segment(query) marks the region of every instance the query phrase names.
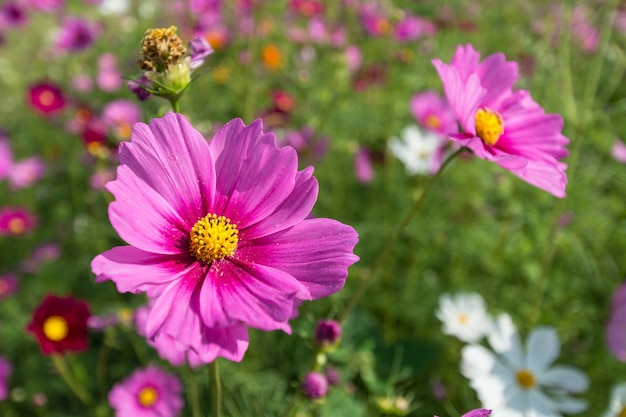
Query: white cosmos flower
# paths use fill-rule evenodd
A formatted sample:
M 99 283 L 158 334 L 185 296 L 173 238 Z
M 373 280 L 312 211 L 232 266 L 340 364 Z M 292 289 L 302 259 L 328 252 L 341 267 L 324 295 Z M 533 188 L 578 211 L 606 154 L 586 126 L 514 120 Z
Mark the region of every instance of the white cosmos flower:
M 621 417 L 626 415 L 626 383 L 621 383 L 613 387 L 609 404 L 609 408 L 606 412 L 603 417 Z
M 489 333 L 492 327 L 492 320 L 487 311 L 484 300 L 480 294 L 474 293 L 460 293 L 453 296 L 446 294 L 440 296 L 439 303 L 439 307 L 436 313 L 437 318 L 443 322 L 443 333 L 454 336 L 465 342 L 472 343 L 476 342 Z
M 389 141 L 389 147 L 391 151 L 405 166 L 406 171 L 409 175 L 434 173 L 438 170 L 441 158 L 440 152 L 443 141 L 441 137 L 429 131 L 422 131 L 416 126 L 407 126 L 401 133 L 401 140 L 393 136 Z
M 586 390 L 589 384 L 586 374 L 577 368 L 565 365 L 552 365 L 559 355 L 560 346 L 556 330 L 551 327 L 538 327 L 532 330 L 525 346 L 522 346 L 519 336 L 509 315 L 504 314 L 498 317 L 488 338 L 493 350 L 477 345 L 467 345 L 462 350 L 461 373 L 470 380 L 470 384 L 477 393 L 483 407 L 493 409 L 493 417 L 561 417 L 563 412 L 569 414 L 581 412 L 587 408 L 587 402 L 570 396 L 570 394 L 580 393 Z

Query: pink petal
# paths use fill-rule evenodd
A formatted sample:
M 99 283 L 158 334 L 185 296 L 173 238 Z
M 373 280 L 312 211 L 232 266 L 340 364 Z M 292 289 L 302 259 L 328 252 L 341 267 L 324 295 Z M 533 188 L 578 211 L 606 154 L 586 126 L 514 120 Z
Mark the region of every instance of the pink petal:
M 134 124 L 131 142 L 122 144 L 120 152 L 120 162 L 130 167 L 136 175 L 165 199 L 187 223 L 193 224 L 208 213 L 213 201 L 215 185 L 215 170 L 206 140 L 189 123 L 181 114 L 168 113 L 162 118 L 156 118 L 151 121 L 149 126 L 142 123 Z
M 291 194 L 277 207 L 275 211 L 264 219 L 250 227 L 240 230 L 239 236 L 241 241 L 246 241 L 270 234 L 275 233 L 288 228 L 307 217 L 310 213 L 314 205 L 318 195 L 318 184 L 316 179 L 312 175 L 314 168 L 310 167 L 297 173 L 295 185 Z
M 222 214 L 236 221 L 240 228 L 247 227 L 269 216 L 291 193 L 294 187 L 297 170 L 297 153 L 292 147 L 277 148 L 274 134 L 263 134 L 261 121 L 257 120 L 247 127 L 239 119 L 235 119 L 224 126 L 211 141 L 210 148 L 215 159 L 217 175 L 221 178 L 217 185 L 217 195 L 213 212 Z
M 348 273 L 346 269 L 360 259 L 352 253 L 359 237 L 353 228 L 331 219 L 310 219 L 299 223 L 292 228 L 286 231 L 255 240 L 251 246 L 238 249 L 238 257 L 283 271 L 291 275 L 304 284 L 309 291 L 312 299 L 316 299 L 327 296 L 336 292 L 342 288 Z
M 222 327 L 226 324 L 242 322 L 249 326 L 264 330 L 287 329 L 286 323 L 292 312 L 292 306 L 294 298 L 310 298 L 307 289 L 293 277 L 281 271 L 232 258 L 228 261 L 213 264 L 202 286 L 200 309 L 205 324 L 209 327 Z
M 471 73 L 475 72 L 479 64 L 480 58 L 480 53 L 475 50 L 471 44 L 465 45 L 458 45 L 452 58 L 450 64 L 453 67 L 457 70 L 461 80 L 465 81 Z
M 134 174 L 128 166 L 122 165 L 117 168 L 118 179 L 108 183 L 106 187 L 117 199 L 109 204 L 109 220 L 122 239 L 131 245 L 148 252 L 175 255 L 185 251 L 184 246 L 188 239 L 188 229 L 176 210 L 156 191 Z
M 487 91 L 483 99 L 484 105 L 493 109 L 498 107 L 498 104 L 504 96 L 508 94 L 519 77 L 518 68 L 518 63 L 511 61 L 507 61 L 503 53 L 497 53 L 489 56 L 479 64 L 476 70 L 481 84 Z
M 96 282 L 102 282 L 106 280 L 111 280 L 115 282 L 119 292 L 143 292 L 156 290 L 177 279 L 186 272 L 192 260 L 188 257 L 176 255 L 165 255 L 146 252 L 131 246 L 122 246 L 113 248 L 95 257 L 91 263 L 91 268 L 96 277 Z

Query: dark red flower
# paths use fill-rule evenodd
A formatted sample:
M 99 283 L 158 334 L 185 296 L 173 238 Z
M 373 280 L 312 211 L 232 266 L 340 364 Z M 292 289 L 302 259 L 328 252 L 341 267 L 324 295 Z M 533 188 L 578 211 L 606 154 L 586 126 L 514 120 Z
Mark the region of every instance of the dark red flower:
M 30 87 L 28 94 L 28 100 L 31 107 L 37 112 L 43 115 L 48 115 L 56 113 L 64 109 L 66 104 L 66 101 L 60 89 L 54 85 L 46 82 L 42 82 Z
M 26 329 L 35 335 L 44 354 L 61 353 L 68 351 L 84 351 L 87 347 L 87 320 L 90 315 L 88 305 L 83 301 L 79 301 L 70 296 L 64 298 L 53 295 L 48 295 L 37 308 L 34 312 L 31 320 Z

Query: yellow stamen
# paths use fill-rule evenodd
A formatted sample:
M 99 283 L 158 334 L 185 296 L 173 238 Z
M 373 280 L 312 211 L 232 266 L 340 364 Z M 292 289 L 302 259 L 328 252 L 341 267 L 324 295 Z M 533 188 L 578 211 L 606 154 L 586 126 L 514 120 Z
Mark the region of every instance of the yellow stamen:
M 209 214 L 201 219 L 192 227 L 190 235 L 190 254 L 199 260 L 209 264 L 216 260 L 219 260 L 229 256 L 232 256 L 237 248 L 238 240 L 238 232 L 236 224 L 231 224 L 230 219 L 223 216 L 218 216 L 214 214 Z
M 69 326 L 67 320 L 63 317 L 54 315 L 49 317 L 44 321 L 43 326 L 43 332 L 46 337 L 53 342 L 57 342 L 62 340 L 66 338 L 69 332 Z
M 441 122 L 440 120 L 437 116 L 433 115 L 428 115 L 426 118 L 425 122 L 428 127 L 432 129 L 436 129 L 440 127 L 441 126 Z
M 468 320 L 468 315 L 465 313 L 461 313 L 458 318 L 458 321 L 463 325 L 467 324 Z
M 520 369 L 516 374 L 516 378 L 518 385 L 525 389 L 531 389 L 536 385 L 536 381 L 534 376 L 532 372 L 527 369 Z
M 483 141 L 485 143 L 492 146 L 495 145 L 504 131 L 504 122 L 502 117 L 499 113 L 488 108 L 482 108 L 477 110 L 475 120 L 476 133 Z
M 44 91 L 40 93 L 39 97 L 39 101 L 41 105 L 46 106 L 50 106 L 54 101 L 55 96 L 52 92 L 48 91 Z
M 26 229 L 26 224 L 25 220 L 19 217 L 12 217 L 8 222 L 7 227 L 10 233 L 14 235 L 18 235 L 24 233 Z
M 157 391 L 153 387 L 147 386 L 141 389 L 138 394 L 137 397 L 140 404 L 145 407 L 150 407 L 155 404 L 159 397 Z

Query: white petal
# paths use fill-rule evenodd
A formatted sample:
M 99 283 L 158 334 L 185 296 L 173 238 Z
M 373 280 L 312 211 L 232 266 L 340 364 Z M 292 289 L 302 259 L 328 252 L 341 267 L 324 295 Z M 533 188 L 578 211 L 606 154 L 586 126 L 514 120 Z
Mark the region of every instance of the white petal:
M 488 339 L 489 343 L 494 350 L 506 358 L 514 368 L 520 368 L 525 367 L 524 356 L 521 348 L 521 344 L 517 330 L 509 314 L 503 313 L 498 316 L 493 323 L 492 328 L 488 335 Z
M 556 331 L 553 327 L 538 327 L 531 332 L 527 342 L 527 352 L 528 366 L 535 374 L 540 375 L 548 369 L 550 364 L 554 362 L 558 356 L 560 348 L 559 340 Z
M 555 407 L 560 411 L 564 413 L 570 414 L 574 414 L 582 412 L 588 408 L 588 402 L 584 400 L 570 397 L 568 396 L 556 396 L 553 400 Z
M 529 412 L 528 417 L 561 417 L 557 410 L 555 406 L 549 398 L 538 390 L 534 389 L 529 391 Z
M 475 345 L 469 345 L 462 348 L 461 353 L 461 373 L 467 378 L 471 380 L 482 376 L 489 375 L 497 361 L 495 355 L 483 346 Z
M 582 371 L 572 366 L 559 365 L 554 367 L 540 375 L 539 374 L 538 381 L 540 385 L 563 389 L 564 390 L 571 393 L 579 393 L 587 390 L 589 383 L 587 375 Z

